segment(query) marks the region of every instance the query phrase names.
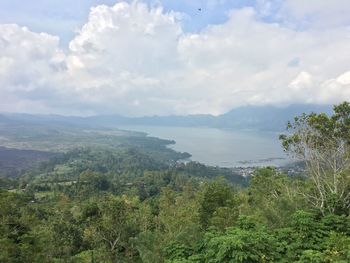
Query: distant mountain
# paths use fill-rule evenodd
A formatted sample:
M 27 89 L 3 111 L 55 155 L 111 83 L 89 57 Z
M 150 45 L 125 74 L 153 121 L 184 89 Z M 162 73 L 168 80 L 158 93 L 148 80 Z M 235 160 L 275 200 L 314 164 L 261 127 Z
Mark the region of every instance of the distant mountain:
M 36 114 L 37 115 L 22 113 L 3 113 L 3 117 L 8 118 L 6 119 L 22 123 L 39 124 L 68 124 L 77 125 L 84 124 L 84 126 L 87 122 L 87 119 L 83 117 L 71 116 L 52 115 Z M 2 121 L 0 116 L 0 122 Z
M 11 122 L 11 120 L 3 115 L 0 115 L 0 123 L 7 123 Z
M 119 115 L 100 115 L 88 117 L 65 116 L 55 115 L 41 115 L 19 114 L 6 114 L 0 115 L 0 122 L 5 121 L 12 120 L 30 123 L 58 125 L 65 124 L 82 127 L 116 127 L 126 125 L 141 125 L 164 126 L 201 127 L 206 127 L 234 129 L 265 130 L 263 131 L 279 131 L 284 130 L 287 122 L 296 116 L 301 114 L 314 112 L 319 113 L 324 112 L 331 115 L 332 110 L 332 106 L 328 105 L 302 104 L 295 104 L 282 108 L 274 106 L 248 106 L 236 108 L 224 114 L 217 116 L 210 115 L 162 116 L 153 116 L 132 118 Z
M 218 121 L 215 126 L 223 128 L 248 129 L 259 130 L 264 130 L 277 131 L 284 130 L 288 121 L 293 120 L 294 117 L 302 114 L 303 113 L 309 113 L 314 112 L 319 113 L 323 112 L 328 114 L 332 114 L 332 106 L 328 105 L 297 104 L 294 104 L 287 107 L 281 108 L 273 106 L 249 106 L 237 108 L 230 111 L 218 117 Z
M 209 115 L 198 115 L 176 116 L 158 116 L 135 118 L 125 118 L 109 116 L 102 118 L 98 116 L 90 118 L 93 123 L 97 121 L 101 124 L 108 125 L 143 125 L 166 126 L 200 127 L 228 128 L 229 129 L 249 129 L 254 130 L 277 131 L 284 130 L 288 121 L 293 119 L 294 117 L 303 113 L 309 113 L 314 112 L 319 113 L 324 112 L 328 114 L 332 114 L 332 106 L 328 105 L 296 104 L 281 108 L 274 106 L 247 106 L 234 109 L 222 115 L 217 116 Z

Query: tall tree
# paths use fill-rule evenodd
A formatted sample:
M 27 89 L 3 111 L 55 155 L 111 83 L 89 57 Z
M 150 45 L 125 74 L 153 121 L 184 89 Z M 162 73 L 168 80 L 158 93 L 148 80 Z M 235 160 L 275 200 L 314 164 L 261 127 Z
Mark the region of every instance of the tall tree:
M 334 113 L 331 117 L 324 113 L 318 114 L 314 113 L 308 114 L 304 114 L 298 117 L 295 117 L 294 122 L 288 122 L 287 129 L 292 133 L 280 136 L 284 149 L 293 156 L 305 162 L 307 173 L 312 182 L 312 191 L 304 194 L 313 205 L 323 213 L 345 213 L 349 214 L 350 204 L 350 181 L 349 177 L 350 171 L 350 104 L 345 102 L 334 107 Z

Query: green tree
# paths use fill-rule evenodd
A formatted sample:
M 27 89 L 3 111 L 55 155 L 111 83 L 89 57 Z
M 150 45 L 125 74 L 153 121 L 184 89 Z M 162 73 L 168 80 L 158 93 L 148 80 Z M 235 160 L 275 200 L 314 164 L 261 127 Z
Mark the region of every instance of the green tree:
M 122 197 L 107 196 L 106 198 L 100 199 L 97 205 L 89 204 L 86 212 L 82 213 L 88 217 L 83 219 L 88 224 L 84 232 L 85 240 L 90 243 L 91 248 L 99 247 L 105 251 L 108 256 L 109 260 L 113 262 L 122 258 L 132 260 L 136 253 L 136 249 L 133 245 L 132 238 L 136 236 L 138 232 L 137 226 L 133 217 L 133 211 L 134 209 L 132 200 L 129 200 Z
M 205 262 L 210 263 L 239 262 L 245 262 L 250 263 L 257 262 L 275 262 L 278 257 L 276 240 L 272 234 L 262 225 L 256 222 L 252 218 L 246 217 L 240 217 L 236 227 L 227 228 L 227 229 L 224 233 L 216 232 L 208 232 L 206 235 L 206 239 L 204 247 Z
M 202 189 L 200 193 L 200 205 L 199 212 L 200 222 L 203 229 L 207 229 L 210 225 L 214 225 L 222 230 L 229 226 L 233 224 L 239 213 L 239 208 L 238 199 L 234 190 L 225 180 L 220 179 L 213 182 L 206 184 Z
M 277 172 L 275 168 L 268 167 L 266 168 L 260 168 L 256 170 L 250 182 L 250 186 L 247 191 L 248 195 L 248 201 L 250 205 L 249 213 L 261 216 L 270 226 L 275 227 L 286 225 L 290 220 L 290 216 L 296 211 L 305 207 L 305 202 L 303 202 L 303 198 L 299 195 L 299 190 L 304 188 L 304 182 L 300 180 L 291 178 L 281 173 Z
M 311 187 L 310 191 L 302 193 L 312 205 L 320 210 L 322 214 L 331 213 L 344 213 L 349 214 L 350 206 L 350 104 L 345 102 L 334 107 L 334 113 L 331 117 L 323 113 L 319 114 L 314 113 L 308 114 L 304 114 L 298 117 L 295 117 L 294 122 L 289 122 L 287 128 L 292 133 L 280 136 L 284 149 L 293 156 L 305 162 L 308 176 L 311 180 Z

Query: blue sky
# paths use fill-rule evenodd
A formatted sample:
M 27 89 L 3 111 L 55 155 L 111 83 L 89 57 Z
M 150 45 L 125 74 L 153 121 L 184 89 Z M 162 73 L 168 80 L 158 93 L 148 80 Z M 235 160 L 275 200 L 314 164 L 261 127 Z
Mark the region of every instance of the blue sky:
M 46 32 L 51 34 L 60 36 L 60 37 L 65 44 L 70 41 L 75 34 L 74 32 L 80 28 L 87 19 L 91 7 L 102 4 L 112 5 L 117 1 L 113 0 L 44 0 L 33 0 L 29 1 L 17 0 L 0 0 L 0 23 L 15 23 L 27 27 L 36 32 Z
M 141 0 L 137 1 L 121 0 L 0 0 L 0 111 L 83 115 L 116 113 L 130 116 L 205 113 L 220 114 L 242 105 L 286 105 L 294 103 L 310 103 L 331 104 L 350 99 L 350 0 L 161 0 Z
M 39 32 L 46 32 L 51 34 L 60 36 L 63 45 L 68 43 L 74 37 L 75 33 L 86 21 L 91 7 L 103 4 L 108 5 L 114 5 L 118 0 L 33 0 L 29 1 L 17 0 L 0 0 L 0 23 L 14 23 L 29 27 L 32 31 Z M 230 10 L 247 6 L 254 6 L 256 1 L 250 0 L 165 0 L 161 1 L 150 0 L 144 1 L 151 5 L 161 4 L 166 11 L 175 11 L 183 13 L 187 16 L 182 21 L 184 30 L 191 32 L 195 32 L 200 30 L 211 24 L 218 24 L 226 21 Z M 197 10 L 201 7 L 201 11 Z

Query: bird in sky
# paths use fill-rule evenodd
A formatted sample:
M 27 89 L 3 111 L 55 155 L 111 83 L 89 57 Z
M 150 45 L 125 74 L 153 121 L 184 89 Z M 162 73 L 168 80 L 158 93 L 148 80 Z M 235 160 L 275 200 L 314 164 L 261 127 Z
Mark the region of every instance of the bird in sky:
M 198 8 L 198 11 L 202 11 L 202 9 L 200 8 Z

